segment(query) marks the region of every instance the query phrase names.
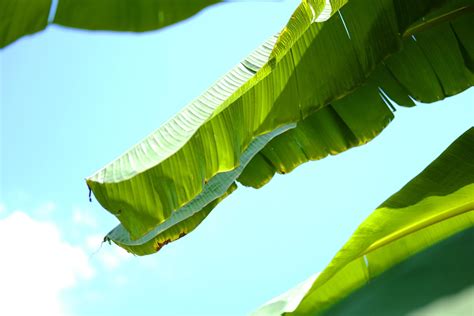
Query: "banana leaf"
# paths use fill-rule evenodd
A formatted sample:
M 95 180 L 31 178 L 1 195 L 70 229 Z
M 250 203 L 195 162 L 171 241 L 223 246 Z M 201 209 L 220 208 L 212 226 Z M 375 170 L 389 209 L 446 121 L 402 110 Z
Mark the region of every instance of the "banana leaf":
M 52 1 L 53 0 L 39 0 L 31 1 L 9 0 L 0 0 L 0 49 L 15 41 L 19 38 L 26 35 L 35 33 L 45 29 L 48 23 L 48 17 Z
M 36 0 L 32 1 L 18 0 L 0 0 L 0 49 L 8 45 L 23 36 L 44 30 L 49 24 L 48 20 L 51 12 L 54 17 L 52 23 L 69 27 L 91 30 L 100 30 L 142 32 L 159 29 L 188 18 L 210 5 L 220 2 L 220 0 L 91 0 L 57 0 L 57 8 L 52 8 L 53 0 Z
M 209 181 L 202 192 L 191 202 L 171 214 L 170 218 L 137 240 L 131 240 L 126 230 L 120 225 L 113 230 L 106 236 L 105 240 L 112 240 L 119 245 L 128 251 L 138 255 L 144 255 L 159 251 L 165 245 L 184 236 L 200 224 L 204 219 L 217 204 L 237 188 L 235 180 L 255 154 L 273 138 L 286 131 L 296 126 L 294 124 L 282 127 L 270 133 L 258 137 L 251 143 L 246 151 L 241 157 L 239 167 L 230 171 L 220 174 Z
M 469 228 L 417 254 L 389 270 L 324 313 L 326 315 L 383 315 L 387 316 L 406 315 L 428 315 L 433 316 L 456 315 L 471 315 L 474 309 L 474 276 L 471 269 L 474 264 L 474 228 Z
M 474 286 L 474 277 L 472 273 L 474 236 L 474 164 L 472 158 L 474 151 L 474 127 L 461 136 L 424 170 L 374 211 L 358 228 L 321 274 L 308 280 L 293 290 L 271 301 L 253 314 L 258 315 L 404 315 L 409 312 L 421 309 L 429 303 Z M 444 308 L 442 300 L 438 308 Z
M 307 1 L 301 3 L 284 29 L 261 46 L 178 114 L 123 155 L 85 180 L 101 205 L 117 217 L 121 224 L 106 237 L 118 243 L 144 240 L 161 239 L 159 235 L 148 235 L 187 205 L 203 205 L 215 201 L 215 196 L 199 203 L 193 203 L 206 189 L 211 180 L 237 168 L 252 141 L 279 128 L 293 123 L 297 126 L 273 137 L 260 151 L 251 154 L 252 158 L 241 173 L 235 173 L 238 181 L 245 185 L 260 187 L 269 181 L 275 172 L 287 173 L 303 162 L 319 159 L 365 143 L 380 133 L 393 118 L 392 103 L 404 106 L 415 106 L 414 101 L 433 102 L 458 93 L 472 86 L 474 77 L 471 66 L 474 53 L 470 38 L 474 29 L 472 5 L 471 1 L 422 1 L 394 0 Z M 182 221 L 179 231 L 189 232 L 191 228 Z M 194 209 L 186 214 L 198 214 L 201 209 Z M 136 252 L 144 255 L 142 249 Z

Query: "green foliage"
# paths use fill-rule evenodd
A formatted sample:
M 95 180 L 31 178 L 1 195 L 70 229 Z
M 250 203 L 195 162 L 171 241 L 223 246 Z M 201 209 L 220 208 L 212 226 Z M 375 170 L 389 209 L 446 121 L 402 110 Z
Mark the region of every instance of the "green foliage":
M 207 6 L 220 2 L 219 0 L 91 0 L 59 0 L 53 23 L 69 27 L 91 30 L 100 30 L 142 32 L 158 29 L 183 20 L 195 14 Z M 48 24 L 48 18 L 52 0 L 35 0 L 31 1 L 19 0 L 0 0 L 0 49 L 8 45 L 23 36 L 44 30 Z
M 463 231 L 425 250 L 388 270 L 345 299 L 328 310 L 323 314 L 328 315 L 383 315 L 387 316 L 406 315 L 410 313 L 421 315 L 439 316 L 448 315 L 470 315 L 473 309 L 472 297 L 474 289 L 474 276 L 471 271 L 474 263 L 474 252 L 472 248 L 474 241 L 474 227 Z
M 173 118 L 123 155 L 87 178 L 87 184 L 101 205 L 117 217 L 121 223 L 105 237 L 137 256 L 151 254 L 195 229 L 217 204 L 237 188 L 237 182 L 257 189 L 269 182 L 275 173 L 288 173 L 304 162 L 321 159 L 369 142 L 381 132 L 394 117 L 395 105 L 411 107 L 417 102 L 431 103 L 462 92 L 474 84 L 474 6 L 471 0 L 302 0 L 284 29 L 262 45 Z M 471 272 L 474 213 L 474 127 L 462 136 L 420 174 L 373 212 L 360 226 L 323 272 L 263 306 L 256 315 L 271 315 L 287 313 L 301 315 L 404 314 L 419 310 L 424 305 L 465 289 L 474 283 Z M 79 29 L 142 32 L 158 29 L 190 17 L 218 0 L 59 0 L 53 23 Z M 47 28 L 52 0 L 0 0 L 0 49 L 25 35 L 36 33 Z M 445 299 L 437 305 L 436 310 L 453 310 Z M 387 297 L 402 298 L 395 303 Z
M 139 255 L 143 255 L 153 253 L 162 248 L 162 246 L 183 236 L 194 229 L 210 212 L 218 203 L 237 188 L 235 180 L 253 157 L 258 152 L 273 138 L 296 126 L 288 125 L 272 132 L 258 137 L 252 142 L 242 156 L 238 167 L 230 171 L 218 174 L 208 182 L 201 193 L 189 203 L 172 213 L 169 219 L 156 227 L 150 232 L 137 240 L 131 240 L 126 230 L 120 225 L 113 230 L 106 238 L 113 241 L 128 251 Z
M 474 228 L 474 165 L 472 159 L 474 148 L 474 127 L 459 138 L 422 172 L 380 206 L 361 224 L 348 241 L 319 276 L 306 282 L 306 286 L 302 286 L 270 302 L 254 314 L 259 315 L 279 315 L 285 313 L 297 315 L 345 315 L 379 314 L 374 311 L 387 311 L 400 315 L 418 308 L 427 303 L 470 286 L 474 283 L 471 271 L 474 259 L 472 251 Z M 388 288 L 402 298 L 394 307 L 380 305 L 386 298 Z M 406 297 L 409 290 L 420 289 L 420 293 L 412 299 Z M 452 258 L 446 257 L 453 254 L 453 247 L 458 250 Z M 448 238 L 464 231 L 452 240 Z M 378 294 L 380 301 L 374 299 Z M 455 267 L 458 271 L 449 271 Z
M 458 93 L 473 85 L 474 78 L 470 64 L 474 52 L 469 40 L 473 30 L 472 5 L 467 1 L 420 1 L 413 5 L 411 0 L 349 1 L 331 1 L 330 9 L 323 0 L 302 2 L 279 35 L 271 38 L 173 118 L 123 155 L 88 178 L 87 183 L 102 206 L 118 217 L 121 224 L 106 237 L 120 245 L 136 245 L 136 250 L 127 247 L 128 251 L 145 254 L 138 245 L 156 239 L 156 245 L 147 249 L 160 249 L 162 227 L 174 227 L 177 233 L 164 240 L 176 240 L 182 232 L 188 233 L 197 226 L 191 216 L 201 217 L 217 204 L 215 195 L 202 201 L 203 194 L 221 175 L 239 167 L 253 140 L 289 124 L 297 124 L 293 128 L 272 138 L 252 156 L 242 172 L 234 173 L 235 180 L 249 186 L 260 187 L 269 181 L 275 173 L 287 173 L 302 163 L 338 153 L 367 142 L 380 133 L 393 118 L 392 102 L 405 106 L 415 106 L 413 99 L 423 102 L 433 102 Z M 219 188 L 220 194 L 229 194 L 227 182 Z M 174 218 L 179 214 L 188 214 L 176 225 Z
M 22 36 L 35 33 L 45 29 L 48 23 L 48 17 L 49 11 L 52 1 L 50 0 L 25 1 L 15 0 L 0 0 L 0 48 L 2 48 L 18 39 Z
M 69 27 L 91 30 L 103 30 L 122 31 L 141 32 L 159 29 L 188 18 L 208 6 L 220 2 L 220 0 L 116 0 L 59 0 L 56 15 L 53 23 Z

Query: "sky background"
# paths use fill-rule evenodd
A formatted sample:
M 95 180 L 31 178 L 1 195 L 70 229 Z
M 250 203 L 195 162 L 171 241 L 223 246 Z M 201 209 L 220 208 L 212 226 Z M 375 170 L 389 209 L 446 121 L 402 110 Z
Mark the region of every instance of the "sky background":
M 267 38 L 281 29 L 299 1 L 293 0 L 276 2 L 234 2 L 212 6 L 190 19 L 162 30 L 139 35 L 105 32 L 90 32 L 51 26 L 46 31 L 21 39 L 0 52 L 1 157 L 0 216 L 0 315 L 115 315 L 245 315 L 273 297 L 322 270 L 359 224 L 377 206 L 422 170 L 454 140 L 474 124 L 474 89 L 441 102 L 409 109 L 399 108 L 391 125 L 369 144 L 323 160 L 304 164 L 286 176 L 277 176 L 264 188 L 257 190 L 242 187 L 222 202 L 194 232 L 148 257 L 135 257 L 112 245 L 101 245 L 102 237 L 118 223 L 94 200 L 90 204 L 84 179 L 147 135 L 203 91 Z

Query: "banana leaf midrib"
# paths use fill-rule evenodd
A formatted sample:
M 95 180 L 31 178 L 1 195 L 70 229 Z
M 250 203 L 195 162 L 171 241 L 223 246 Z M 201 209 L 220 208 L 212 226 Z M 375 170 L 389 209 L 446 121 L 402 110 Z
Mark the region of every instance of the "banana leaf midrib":
M 378 274 L 372 274 L 370 270 L 371 266 L 371 261 L 368 257 L 384 246 L 388 246 L 393 242 L 395 242 L 404 238 L 409 238 L 411 234 L 407 234 L 407 235 L 394 239 L 382 245 L 373 248 L 367 251 L 362 254 L 355 257 L 349 262 L 344 265 L 334 272 L 333 276 L 336 275 L 350 264 L 362 259 L 363 258 L 365 266 L 366 271 L 366 282 L 370 282 L 374 278 L 380 275 Z M 456 215 L 450 217 L 446 217 L 445 220 L 454 219 L 458 218 L 461 219 L 465 219 L 465 215 L 469 214 L 474 215 L 474 210 L 471 208 L 467 210 Z M 433 245 L 417 249 L 418 250 L 408 256 L 403 260 L 406 260 L 422 252 L 439 243 L 439 241 Z M 442 221 L 437 221 L 418 230 L 411 231 L 413 234 L 430 228 L 435 225 L 444 222 Z M 443 240 L 451 237 L 457 233 L 462 232 L 469 230 L 469 227 L 465 228 L 461 228 L 448 235 L 443 237 L 441 240 Z M 323 288 L 327 284 L 332 281 L 332 277 L 325 280 L 325 281 L 318 283 L 318 289 Z M 400 263 L 401 262 L 393 262 L 389 267 L 385 267 L 383 271 L 380 274 L 385 273 L 387 270 Z M 323 316 L 327 309 L 334 306 L 333 303 L 322 310 Z M 355 292 L 360 288 L 356 287 L 348 295 Z M 285 313 L 285 315 L 290 315 L 293 313 Z M 305 296 L 303 299 L 307 298 L 310 296 Z M 300 315 L 299 312 L 295 314 Z M 308 291 L 307 295 L 311 292 Z M 318 282 L 317 278 L 315 282 Z M 315 293 L 311 293 L 311 294 L 315 295 Z M 470 227 L 472 228 L 472 224 Z
M 422 220 L 418 222 L 413 223 L 394 232 L 375 242 L 368 247 L 363 253 L 360 257 L 368 254 L 392 242 L 400 239 L 413 233 L 453 217 L 456 217 L 474 210 L 474 202 L 470 201 L 463 205 L 439 214 L 436 214 L 428 218 Z
M 352 262 L 354 262 L 387 245 L 398 240 L 429 227 L 448 219 L 463 216 L 463 215 L 474 211 L 474 202 L 471 201 L 462 206 L 457 208 L 452 212 L 448 211 L 441 214 L 438 214 L 419 223 L 415 223 L 399 230 L 377 241 L 372 244 L 364 251 L 359 255 L 355 257 L 349 262 L 339 268 L 338 270 L 334 271 L 333 275 L 337 274 L 341 270 Z M 332 280 L 332 278 L 328 278 L 327 280 L 318 284 L 318 287 L 323 287 L 324 285 Z
M 430 19 L 424 20 L 417 22 L 412 25 L 404 32 L 402 36 L 406 38 L 412 36 L 429 28 L 440 24 L 449 21 L 453 20 L 463 15 L 474 12 L 474 5 L 466 5 L 459 8 L 456 8 L 439 16 L 436 16 Z

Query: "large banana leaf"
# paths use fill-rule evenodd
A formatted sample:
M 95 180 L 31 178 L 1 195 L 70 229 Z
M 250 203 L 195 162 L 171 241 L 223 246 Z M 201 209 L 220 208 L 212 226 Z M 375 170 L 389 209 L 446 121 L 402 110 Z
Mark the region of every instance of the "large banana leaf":
M 219 0 L 96 0 L 57 0 L 57 8 L 52 8 L 53 2 L 49 0 L 35 0 L 31 1 L 21 0 L 0 0 L 0 49 L 23 36 L 35 33 L 46 28 L 48 24 L 48 19 L 51 10 L 54 17 L 52 23 L 59 24 L 64 26 L 92 30 L 105 30 L 139 32 L 149 31 L 161 28 L 188 18 L 208 6 L 221 1 Z
M 341 121 L 359 125 L 346 128 L 327 127 L 326 131 L 313 130 L 323 125 L 310 122 L 318 113 L 311 115 L 299 123 L 298 128 L 275 139 L 258 154 L 238 180 L 244 184 L 258 188 L 269 181 L 275 172 L 287 173 L 305 161 L 319 159 L 333 152 L 340 152 L 355 145 L 367 142 L 380 132 L 379 128 L 367 127 L 366 116 L 376 112 L 373 108 L 376 103 L 391 102 L 378 96 L 378 88 L 399 105 L 408 106 L 415 105 L 412 98 L 422 102 L 433 102 L 458 93 L 473 84 L 473 48 L 467 49 L 468 35 L 467 29 L 474 30 L 471 16 L 460 17 L 451 22 L 435 25 L 412 37 L 404 38 L 401 50 L 383 61 L 363 84 L 363 86 L 342 100 L 332 103 L 347 109 L 350 104 L 359 108 Z M 360 25 L 349 22 L 356 20 L 346 18 L 346 25 L 350 34 L 356 34 Z M 344 50 L 340 52 L 335 51 L 331 52 L 340 56 L 340 63 L 351 59 L 352 53 L 344 54 Z M 353 1 L 340 12 L 344 16 L 351 11 Z M 319 51 L 313 57 L 321 55 L 327 46 L 323 45 L 315 48 Z M 323 79 L 320 84 L 321 88 L 328 83 Z M 377 117 L 372 117 L 368 122 L 377 122 Z M 310 77 L 304 81 L 313 84 Z M 357 137 L 353 137 L 350 132 L 355 133 Z M 439 15 L 445 12 L 438 10 Z M 304 75 L 297 74 L 299 79 Z M 458 3 L 462 9 L 464 4 Z M 327 145 L 326 137 L 330 139 Z M 467 33 L 459 37 L 462 32 Z M 365 106 L 367 110 L 360 110 Z M 319 86 L 316 91 L 321 91 Z M 300 72 L 306 72 L 306 68 Z
M 384 315 L 405 315 L 408 311 L 416 309 L 430 301 L 474 285 L 472 270 L 474 259 L 473 252 L 474 238 L 474 127 L 460 137 L 421 173 L 375 210 L 359 227 L 322 273 L 297 288 L 265 305 L 254 314 L 259 315 L 279 315 L 285 313 L 297 315 L 319 315 L 323 314 L 352 315 L 378 315 L 377 310 L 382 310 Z M 446 243 L 441 242 L 460 232 L 465 232 Z M 445 269 L 443 279 L 436 275 L 441 268 Z M 408 297 L 414 290 L 421 290 L 413 297 Z M 348 295 L 362 287 L 363 288 L 345 300 Z M 439 285 L 436 280 L 449 280 Z M 390 297 L 385 297 L 387 291 L 391 291 Z M 389 300 L 396 300 L 390 304 L 384 302 Z M 395 267 L 399 262 L 404 265 Z M 425 284 L 416 284 L 423 280 Z M 399 279 L 403 275 L 408 278 Z
M 390 111 L 391 101 L 405 106 L 414 106 L 413 99 L 430 103 L 462 91 L 473 85 L 472 63 L 474 52 L 470 39 L 474 27 L 471 1 L 440 1 L 381 0 L 323 1 L 303 1 L 279 36 L 270 39 L 173 118 L 123 155 L 88 178 L 87 183 L 102 206 L 118 217 L 121 223 L 108 237 L 120 244 L 127 241 L 129 251 L 145 254 L 138 243 L 146 235 L 147 244 L 156 238 L 155 246 L 146 249 L 158 249 L 162 225 L 176 212 L 189 205 L 217 204 L 214 196 L 198 203 L 192 203 L 206 190 L 207 183 L 220 183 L 222 175 L 238 167 L 244 154 L 253 157 L 241 174 L 233 173 L 242 184 L 258 187 L 268 182 L 275 172 L 286 173 L 305 161 L 322 158 L 368 142 L 382 130 L 394 116 Z M 250 143 L 260 136 L 295 122 L 296 127 L 276 136 L 260 151 L 248 153 Z M 186 226 L 192 216 L 202 216 L 197 208 L 185 213 L 188 217 L 180 222 L 176 230 L 190 232 L 196 225 Z
M 249 146 L 241 158 L 238 167 L 230 171 L 222 173 L 212 178 L 207 184 L 202 192 L 192 201 L 181 208 L 172 213 L 169 219 L 156 227 L 154 229 L 137 240 L 132 240 L 123 226 L 119 226 L 109 233 L 105 240 L 112 240 L 125 249 L 136 254 L 141 255 L 149 254 L 158 251 L 164 245 L 185 235 L 196 227 L 210 212 L 220 201 L 236 189 L 235 180 L 255 154 L 259 151 L 273 138 L 281 134 L 290 129 L 295 127 L 294 124 L 279 128 L 273 132 L 257 137 Z

